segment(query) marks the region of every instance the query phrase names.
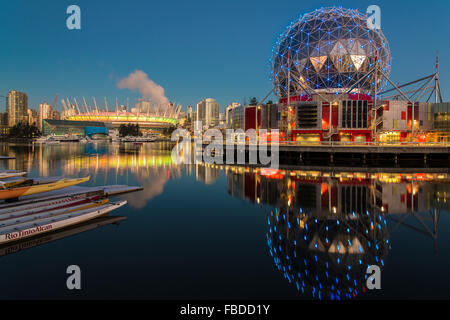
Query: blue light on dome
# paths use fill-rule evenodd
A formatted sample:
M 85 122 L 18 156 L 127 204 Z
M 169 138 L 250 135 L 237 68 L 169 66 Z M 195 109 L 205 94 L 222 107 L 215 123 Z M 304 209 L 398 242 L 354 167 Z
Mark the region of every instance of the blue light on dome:
M 343 48 L 342 43 L 351 43 L 360 40 L 358 47 L 358 53 L 369 57 L 376 51 L 376 44 L 381 44 L 377 54 L 381 68 L 385 70 L 386 74 L 390 73 L 390 55 L 388 43 L 381 30 L 354 29 L 365 25 L 367 16 L 355 11 L 348 9 L 333 7 L 329 7 L 303 15 L 297 20 L 292 22 L 289 27 L 277 40 L 271 65 L 273 73 L 277 75 L 272 80 L 279 96 L 286 97 L 288 92 L 287 87 L 278 84 L 286 84 L 288 78 L 293 79 L 294 87 L 301 87 L 300 79 L 310 79 L 311 87 L 317 90 L 325 90 L 329 92 L 342 92 L 342 88 L 350 88 L 363 76 L 369 72 L 367 65 L 363 64 L 357 70 L 352 63 L 350 48 Z M 292 58 L 305 67 L 290 71 L 281 66 L 286 63 L 279 57 L 284 57 L 288 55 Z M 374 84 L 370 82 L 360 83 L 359 89 L 369 94 L 373 91 Z M 346 37 L 338 30 L 342 28 L 351 33 L 353 39 L 348 39 L 348 32 Z M 385 84 L 383 79 L 378 84 L 380 89 Z M 304 65 L 305 63 L 314 65 L 314 69 Z M 322 67 L 325 61 L 327 61 L 326 67 Z M 311 53 L 310 46 L 315 49 Z M 320 57 L 315 53 L 320 51 Z M 365 43 L 360 43 L 363 38 Z M 322 46 L 325 42 L 328 46 Z M 292 42 L 293 38 L 297 41 Z

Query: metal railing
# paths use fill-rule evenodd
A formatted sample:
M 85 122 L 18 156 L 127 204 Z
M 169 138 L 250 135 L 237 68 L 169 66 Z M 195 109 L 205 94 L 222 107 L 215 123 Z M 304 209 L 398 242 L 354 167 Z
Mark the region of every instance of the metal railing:
M 312 146 L 335 147 L 345 147 L 349 146 L 362 147 L 424 147 L 450 147 L 450 142 L 391 142 L 354 142 L 350 141 L 346 142 L 340 141 L 332 141 L 310 142 L 286 141 L 282 141 L 278 142 L 278 146 L 306 146 L 304 147 Z M 234 145 L 254 145 L 253 143 L 245 142 L 234 142 Z M 258 145 L 271 145 L 271 142 L 264 142 L 260 141 Z M 231 143 L 225 142 L 225 145 Z
M 427 147 L 431 146 L 444 147 L 449 147 L 450 143 L 448 142 L 388 142 L 358 142 L 346 141 L 348 142 L 340 141 L 325 141 L 314 143 L 303 142 L 291 141 L 284 142 L 279 142 L 280 145 L 305 146 L 365 146 L 374 146 L 381 147 L 388 146 L 386 147 L 399 146 L 410 146 Z

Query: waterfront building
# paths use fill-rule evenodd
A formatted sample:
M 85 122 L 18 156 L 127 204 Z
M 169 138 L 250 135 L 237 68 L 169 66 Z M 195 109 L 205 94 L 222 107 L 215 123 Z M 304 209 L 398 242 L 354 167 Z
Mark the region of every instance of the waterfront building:
M 192 122 L 193 120 L 193 107 L 191 106 L 187 106 L 186 111 L 186 117 L 188 122 Z
M 339 7 L 330 7 L 318 9 L 302 16 L 291 24 L 280 36 L 273 49 L 271 77 L 279 102 L 274 104 L 249 105 L 241 108 L 230 105 L 225 110 L 227 127 L 234 129 L 257 129 L 279 129 L 279 139 L 310 144 L 318 144 L 324 142 L 336 142 L 350 144 L 422 142 L 448 142 L 450 135 L 448 123 L 448 103 L 438 103 L 438 98 L 442 100 L 438 79 L 438 64 L 436 64 L 436 73 L 411 83 L 436 80 L 434 89 L 423 85 L 408 96 L 389 79 L 391 67 L 391 58 L 389 44 L 381 29 L 369 29 L 366 22 L 367 17 L 356 10 Z M 431 97 L 434 91 L 437 103 L 416 101 L 414 97 Z M 386 87 L 389 82 L 392 88 Z M 386 97 L 388 91 L 391 95 Z
M 450 102 L 445 103 L 438 103 L 434 104 L 433 109 L 433 128 L 430 134 L 432 137 L 431 141 L 441 142 L 445 142 L 450 143 Z
M 401 100 L 395 100 L 379 101 L 376 120 L 372 112 L 374 102 L 370 95 L 341 95 L 340 99 L 332 102 L 324 101 L 317 95 L 304 101 L 291 103 L 287 110 L 287 115 L 282 117 L 287 123 L 291 141 L 307 142 L 311 143 L 331 140 L 347 143 L 365 143 L 373 141 L 388 143 L 415 141 L 423 142 L 427 140 L 427 132 L 433 128 L 433 104 L 421 102 L 413 103 Z M 328 97 L 325 93 L 321 97 Z
M 220 106 L 215 99 L 207 98 L 197 103 L 196 121 L 201 121 L 203 126 L 212 127 L 219 125 L 219 120 Z
M 15 125 L 20 122 L 28 123 L 28 116 L 27 112 L 28 108 L 28 98 L 26 94 L 15 90 L 11 90 L 8 94 L 7 100 L 8 102 L 8 125 L 11 127 Z
M 37 126 L 38 124 L 38 114 L 36 110 L 32 109 L 28 109 L 27 111 L 28 117 L 28 123 L 29 125 L 33 125 Z
M 219 117 L 218 122 L 219 126 L 224 127 L 225 127 L 226 122 L 225 121 L 225 117 L 224 113 L 219 113 Z
M 193 107 L 191 106 L 187 106 L 186 111 L 186 120 L 184 126 L 185 128 L 189 130 L 193 130 L 193 124 L 196 119 L 196 115 L 193 110 Z
M 237 107 L 241 105 L 240 103 L 234 102 L 233 102 L 225 108 L 225 122 L 227 127 L 230 127 L 230 121 L 231 117 L 230 116 L 232 110 Z
M 109 131 L 104 122 L 88 121 L 75 121 L 65 120 L 43 119 L 42 122 L 42 132 L 44 136 L 51 135 L 65 135 L 67 134 L 81 136 L 88 136 L 92 138 L 100 136 L 104 138 L 108 137 Z
M 448 104 L 439 104 L 420 102 L 415 103 L 399 100 L 392 100 L 380 101 L 380 106 L 377 117 L 376 131 L 374 130 L 373 117 L 370 112 L 374 103 L 369 95 L 362 96 L 348 95 L 346 99 L 338 100 L 333 102 L 323 101 L 321 97 L 316 96 L 300 101 L 292 102 L 287 108 L 283 98 L 280 103 L 254 106 L 247 106 L 231 109 L 229 113 L 228 128 L 245 130 L 252 129 L 276 129 L 280 129 L 280 138 L 305 143 L 318 143 L 322 141 L 338 141 L 344 143 L 365 143 L 375 140 L 384 143 L 417 142 L 431 141 L 444 142 L 448 141 L 450 126 L 443 119 L 449 119 L 448 113 L 436 111 L 445 109 Z M 258 126 L 254 126 L 257 120 Z M 326 93 L 321 96 L 326 97 Z
M 8 134 L 9 133 L 8 118 L 8 113 L 7 111 L 5 112 L 0 113 L 0 135 L 4 136 Z
M 245 111 L 246 107 L 241 105 L 240 105 L 233 108 L 228 111 L 228 116 L 227 127 L 234 130 L 241 129 L 245 131 Z
M 53 119 L 53 110 L 51 105 L 50 105 L 45 101 L 39 105 L 38 123 L 38 127 L 41 132 L 43 131 L 43 120 L 48 119 Z
M 68 109 L 64 111 L 64 116 L 65 120 L 78 121 L 91 121 L 104 122 L 106 126 L 117 129 L 123 124 L 138 124 L 140 128 L 146 131 L 157 131 L 161 132 L 168 129 L 176 126 L 178 122 L 178 115 L 180 111 L 180 107 L 176 107 L 172 104 L 164 105 L 157 105 L 145 100 L 141 100 L 132 108 L 127 108 L 129 106 L 116 104 L 115 110 L 108 109 L 105 102 L 105 108 L 102 109 L 94 103 L 94 107 L 86 105 L 80 110 L 71 104 Z
M 8 126 L 8 113 L 7 111 L 5 112 L 0 113 L 0 121 L 2 126 Z

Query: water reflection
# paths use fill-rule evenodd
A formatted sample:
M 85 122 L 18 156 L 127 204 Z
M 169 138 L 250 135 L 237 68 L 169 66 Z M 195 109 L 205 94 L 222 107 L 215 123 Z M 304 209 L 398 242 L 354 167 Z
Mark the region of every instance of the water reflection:
M 321 171 L 295 170 L 280 170 L 208 164 L 178 165 L 173 163 L 169 146 L 157 143 L 144 145 L 99 143 L 95 144 L 72 144 L 41 146 L 26 146 L 2 145 L 2 154 L 13 155 L 16 159 L 3 161 L 5 166 L 11 169 L 31 171 L 33 175 L 46 176 L 60 175 L 67 176 L 82 176 L 90 174 L 94 185 L 109 184 L 138 184 L 144 187 L 143 191 L 124 196 L 132 208 L 140 209 L 150 205 L 151 200 L 162 194 L 169 180 L 180 179 L 189 175 L 208 186 L 217 183 L 221 175 L 225 175 L 226 187 L 223 191 L 234 197 L 248 200 L 259 207 L 266 222 L 266 245 L 276 267 L 289 283 L 297 289 L 301 295 L 310 294 L 317 299 L 353 299 L 365 292 L 367 266 L 375 264 L 382 268 L 389 263 L 391 235 L 402 227 L 427 236 L 434 244 L 435 253 L 438 253 L 437 240 L 440 216 L 449 212 L 450 180 L 448 169 L 426 173 L 393 172 L 389 173 L 368 169 L 364 172 L 336 172 L 325 168 Z
M 423 174 L 377 173 L 347 173 L 254 169 L 239 167 L 227 169 L 228 193 L 236 197 L 249 200 L 261 206 L 267 217 L 267 246 L 277 268 L 291 284 L 304 294 L 307 290 L 314 297 L 320 299 L 349 299 L 354 298 L 366 290 L 366 270 L 369 265 L 378 265 L 382 269 L 385 265 L 389 252 L 389 236 L 400 224 L 416 231 L 430 236 L 436 245 L 439 217 L 442 209 L 448 211 L 449 177 L 446 173 Z
M 10 244 L 0 246 L 0 257 L 16 253 L 52 242 L 66 238 L 88 231 L 112 224 L 119 225 L 120 222 L 126 220 L 126 217 L 118 216 L 104 216 L 106 217 L 101 217 L 76 225 L 61 229 L 48 233 L 36 236 L 26 239 L 14 242 Z

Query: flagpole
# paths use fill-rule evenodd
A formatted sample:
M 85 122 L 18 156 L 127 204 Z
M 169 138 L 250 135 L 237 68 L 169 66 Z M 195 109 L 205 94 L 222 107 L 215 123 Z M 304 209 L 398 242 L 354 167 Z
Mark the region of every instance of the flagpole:
M 439 51 L 437 51 L 436 62 L 436 67 L 435 84 L 435 103 L 438 103 L 438 87 L 439 79 L 438 81 L 439 73 Z

